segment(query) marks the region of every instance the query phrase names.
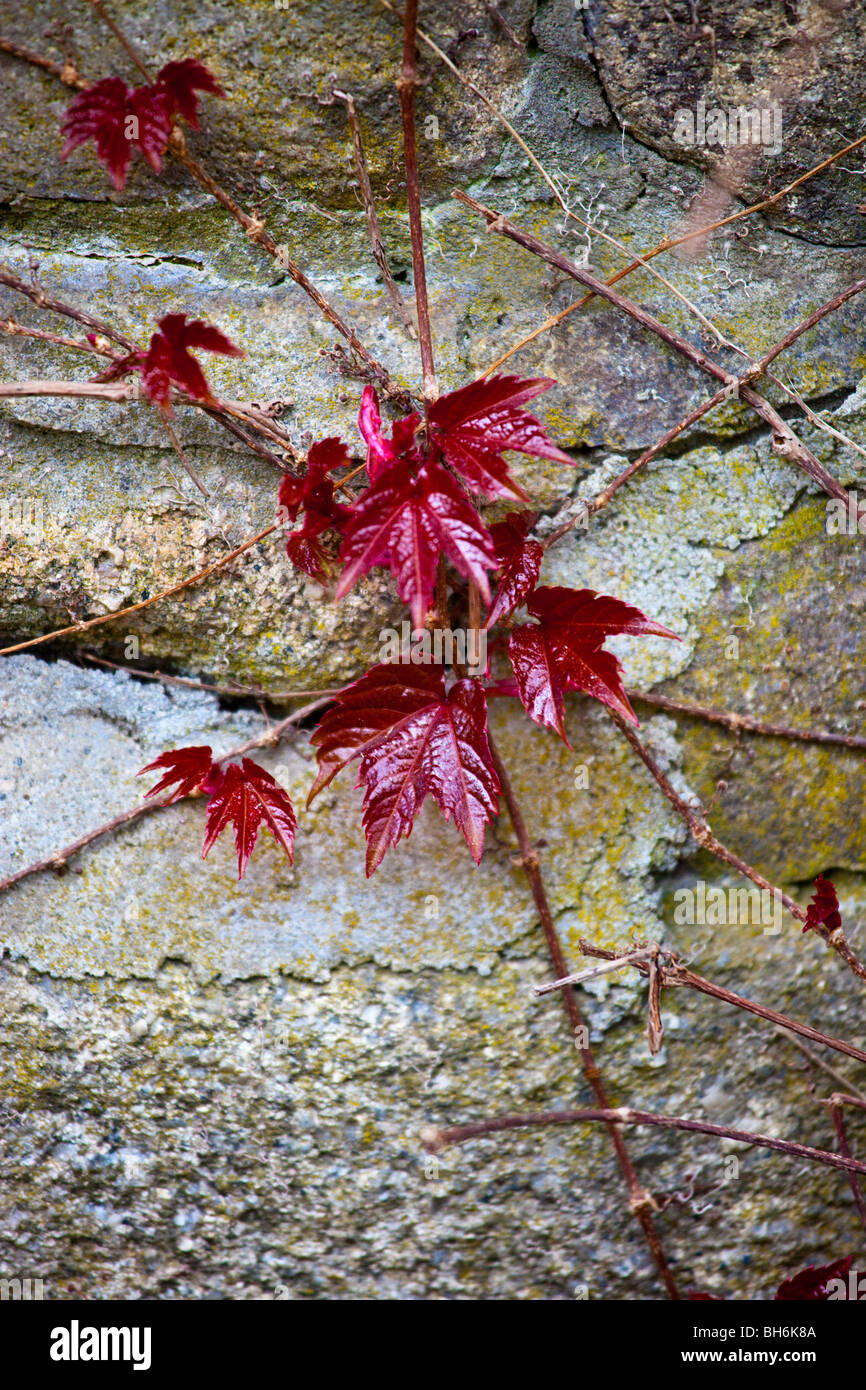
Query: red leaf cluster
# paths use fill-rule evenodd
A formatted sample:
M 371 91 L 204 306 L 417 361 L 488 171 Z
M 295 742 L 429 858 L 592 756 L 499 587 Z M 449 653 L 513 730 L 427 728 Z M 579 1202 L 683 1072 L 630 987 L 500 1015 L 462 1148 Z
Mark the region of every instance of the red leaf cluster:
M 388 849 L 409 833 L 426 795 L 432 795 L 448 820 L 453 816 L 477 864 L 482 855 L 485 827 L 498 812 L 499 785 L 488 744 L 486 695 L 479 681 L 472 679 L 457 680 L 447 692 L 442 667 L 385 664 L 376 666 L 336 697 L 335 705 L 325 714 L 312 740 L 318 751 L 319 770 L 307 804 L 348 763 L 359 758 L 358 784 L 364 787 L 363 824 L 367 841 L 366 876 L 370 877 Z
M 349 508 L 335 501 L 335 485 L 328 472 L 352 464 L 345 444 L 335 436 L 313 444 L 308 454 L 306 475 L 298 480 L 286 474 L 279 489 L 280 517 L 294 522 L 303 508 L 304 520 L 302 527 L 288 535 L 287 554 L 295 566 L 315 579 L 324 580 L 326 576 L 324 567 L 325 555 L 319 538 L 327 529 L 340 530 L 349 515 Z
M 837 894 L 833 883 L 819 875 L 815 881 L 815 892 L 807 908 L 807 914 L 803 932 L 814 930 L 826 940 L 834 931 L 842 929 L 842 922 Z
M 622 683 L 622 666 L 616 657 L 602 646 L 608 635 L 653 635 L 679 640 L 672 632 L 645 616 L 640 610 L 616 598 L 596 593 L 592 590 L 573 590 L 562 587 L 539 587 L 529 596 L 526 607 L 536 622 L 515 627 L 510 636 L 509 652 L 521 699 L 532 720 L 557 732 L 569 747 L 564 724 L 564 697 L 567 690 L 581 690 L 606 704 L 634 724 L 638 723 Z
M 139 774 L 156 769 L 165 769 L 160 780 L 145 796 L 152 797 L 174 785 L 167 806 L 197 791 L 208 795 L 206 832 L 203 853 L 204 858 L 217 838 L 229 824 L 233 824 L 238 860 L 239 879 L 243 877 L 256 842 L 259 828 L 263 822 L 292 861 L 296 819 L 290 798 L 269 773 L 249 758 L 244 758 L 240 765 L 231 763 L 224 770 L 213 760 L 210 746 L 195 746 L 167 751 L 141 770 Z
M 214 397 L 200 365 L 190 350 L 196 348 L 231 357 L 241 357 L 245 354 L 217 328 L 200 319 L 188 320 L 184 313 L 162 316 L 146 352 L 133 352 L 119 359 L 95 380 L 115 380 L 134 371 L 141 372 L 142 383 L 148 396 L 166 415 L 171 416 L 171 387 L 177 386 L 196 399 L 213 403 Z
M 194 58 L 167 63 L 161 70 L 154 83 L 133 89 L 117 77 L 105 78 L 80 93 L 70 103 L 61 129 L 65 139 L 61 154 L 63 161 L 78 145 L 94 140 L 98 157 L 108 170 L 116 189 L 121 192 L 125 184 L 133 149 L 137 147 L 155 172 L 159 174 L 175 116 L 179 115 L 198 129 L 198 91 L 206 91 L 222 98 L 224 94 L 207 68 Z

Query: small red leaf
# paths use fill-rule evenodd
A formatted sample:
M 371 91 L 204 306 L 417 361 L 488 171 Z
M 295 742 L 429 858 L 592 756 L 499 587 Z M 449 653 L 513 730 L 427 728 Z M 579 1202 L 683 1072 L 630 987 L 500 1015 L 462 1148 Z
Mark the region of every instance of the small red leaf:
M 493 539 L 500 571 L 500 580 L 493 604 L 488 614 L 485 627 L 489 629 L 500 619 L 511 613 L 534 588 L 537 582 L 544 554 L 543 547 L 536 541 L 527 539 L 528 533 L 537 519 L 537 514 L 530 511 L 508 513 L 503 522 L 491 526 L 490 531 Z
M 262 822 L 286 852 L 291 862 L 297 822 L 290 798 L 269 773 L 250 759 L 244 758 L 241 765 L 231 763 L 226 767 L 221 781 L 208 802 L 206 833 L 202 858 L 206 857 L 215 841 L 229 823 L 233 824 L 238 859 L 239 879 L 243 877 L 255 845 L 259 828 Z
M 287 554 L 295 566 L 316 579 L 325 580 L 324 551 L 318 539 L 327 529 L 340 530 L 350 514 L 349 507 L 334 501 L 335 484 L 327 475 L 331 470 L 349 465 L 351 460 L 344 443 L 336 437 L 330 437 L 314 444 L 309 450 L 307 474 L 300 479 L 285 475 L 279 489 L 279 506 L 289 520 L 295 521 L 302 507 L 305 514 L 303 526 L 287 537 Z
M 842 928 L 842 922 L 837 894 L 833 883 L 820 875 L 815 880 L 815 892 L 807 908 L 807 914 L 803 932 L 814 930 L 826 940 L 833 932 Z
M 441 397 L 429 409 L 430 442 L 441 452 L 447 463 L 464 475 L 472 489 L 490 497 L 511 495 L 526 501 L 526 494 L 510 475 L 500 451 L 508 449 L 574 466 L 574 461 L 550 440 L 544 426 L 529 412 L 521 408 L 523 403 L 557 384 L 548 378 L 523 380 L 515 376 L 498 376 L 476 381 Z
M 358 422 L 359 430 L 368 446 L 367 463 L 368 476 L 371 482 L 376 481 L 384 471 L 401 461 L 420 463 L 421 459 L 416 440 L 416 430 L 422 419 L 416 412 L 393 424 L 391 439 L 386 439 L 382 432 L 378 397 L 373 387 L 369 385 L 364 388 Z
M 196 59 L 187 58 L 179 61 L 172 61 L 164 65 L 157 76 L 155 86 L 165 92 L 170 113 L 178 113 L 195 129 L 199 128 L 197 91 L 207 92 L 224 99 L 225 93 L 207 68 Z
M 509 652 L 523 703 L 532 720 L 558 732 L 569 747 L 564 725 L 564 697 L 566 690 L 581 690 L 613 708 L 632 723 L 637 723 L 622 683 L 622 669 L 617 657 L 601 648 L 606 637 L 618 634 L 662 636 L 678 640 L 668 629 L 651 620 L 638 609 L 618 599 L 588 590 L 573 590 L 562 587 L 541 587 L 532 594 L 526 606 L 538 623 L 519 626 L 511 633 Z
M 386 564 L 395 576 L 400 597 L 410 605 L 414 627 L 421 628 L 433 595 L 435 571 L 440 554 L 447 554 L 461 573 L 477 585 L 486 603 L 491 599 L 486 570 L 495 568 L 496 559 L 490 534 L 455 481 L 440 467 L 431 461 L 414 477 L 407 462 L 394 463 L 370 485 L 352 509 L 345 527 L 340 557 L 346 566 L 335 594 L 338 599 L 346 595 L 361 576 L 377 565 Z
M 167 93 L 155 85 L 132 90 L 119 78 L 106 78 L 78 94 L 70 104 L 61 129 L 65 139 L 60 158 L 64 161 L 76 147 L 90 140 L 94 141 L 98 157 L 108 170 L 118 192 L 124 188 L 133 145 L 139 149 L 157 174 L 171 132 L 171 116 Z
M 141 770 L 137 775 L 156 769 L 168 769 L 157 784 L 146 793 L 146 797 L 153 797 L 174 784 L 179 784 L 166 804 L 171 804 L 201 788 L 208 778 L 212 768 L 212 749 L 208 746 L 193 746 L 165 752 Z
M 822 1267 L 808 1267 L 782 1283 L 774 1297 L 774 1301 L 825 1301 L 829 1300 L 828 1283 L 834 1279 L 846 1280 L 854 1258 L 853 1255 L 832 1262 Z
M 143 385 L 149 397 L 170 415 L 171 384 L 179 386 L 194 398 L 207 401 L 214 400 L 200 365 L 189 349 L 196 348 L 227 356 L 240 357 L 244 355 L 219 329 L 201 320 L 187 320 L 185 313 L 164 315 L 158 322 L 158 331 L 152 335 L 149 347 L 140 364 Z
M 368 845 L 366 872 L 371 877 L 389 848 L 409 833 L 425 796 L 432 795 L 448 820 L 453 816 L 477 864 L 481 858 L 485 827 L 498 812 L 499 783 L 492 762 L 487 735 L 486 695 L 479 681 L 470 679 L 458 680 L 446 695 L 442 667 L 394 664 L 377 666 L 336 697 L 335 705 L 324 716 L 312 740 L 318 750 L 319 772 L 309 800 L 349 762 L 360 757 L 359 784 L 365 788 L 363 822 Z

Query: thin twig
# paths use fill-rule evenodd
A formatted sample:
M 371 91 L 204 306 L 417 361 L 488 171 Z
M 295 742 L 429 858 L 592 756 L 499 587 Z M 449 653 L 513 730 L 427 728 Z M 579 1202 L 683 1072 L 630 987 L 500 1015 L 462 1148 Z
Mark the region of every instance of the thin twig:
M 809 1062 L 823 1071 L 845 1090 L 855 1092 L 858 1098 L 857 1103 L 866 1108 L 866 1095 L 859 1091 L 852 1081 L 834 1068 L 820 1056 L 812 1051 L 800 1038 L 790 1032 L 787 1027 L 778 1027 L 776 1030 L 779 1035 L 789 1042 L 807 1058 Z
M 858 749 L 866 749 L 866 737 L 821 730 L 804 730 L 760 721 L 749 716 L 731 712 L 710 709 L 689 703 L 673 700 L 663 696 L 629 689 L 628 696 L 630 700 L 644 703 L 671 712 L 721 725 L 736 733 L 743 731 L 764 736 Z
M 592 1110 L 558 1110 L 509 1115 L 459 1126 L 439 1127 L 426 1127 L 421 1134 L 422 1143 L 429 1153 L 437 1153 L 450 1146 L 488 1135 L 514 1129 L 580 1124 L 586 1122 L 602 1122 L 615 1127 L 625 1124 L 653 1126 L 709 1135 L 753 1146 L 767 1148 L 849 1172 L 866 1174 L 866 1163 L 811 1147 L 763 1135 L 680 1117 L 625 1108 L 613 1109 L 606 1107 Z
M 28 283 L 3 266 L 0 270 L 0 283 L 29 298 L 37 307 L 45 309 L 78 322 L 95 333 L 115 343 L 127 352 L 135 351 L 135 345 L 126 337 L 100 319 L 47 293 L 38 285 Z
M 490 751 L 517 840 L 520 853 L 520 864 L 528 881 L 541 923 L 554 972 L 561 978 L 569 973 L 542 877 L 538 854 L 529 835 L 505 767 L 492 736 L 488 730 Z M 639 1180 L 617 1124 L 609 1122 L 608 1129 L 617 1159 L 629 1190 L 631 1210 L 638 1220 L 669 1296 L 677 1300 L 680 1295 L 652 1217 L 652 1199 Z M 575 1046 L 579 1052 L 583 1074 L 591 1086 L 600 1107 L 607 1112 L 610 1108 L 606 1088 L 588 1040 L 588 1034 L 573 991 L 563 991 L 562 1000 Z
M 866 1065 L 866 1052 L 845 1041 L 826 1034 L 806 1024 L 802 1024 L 764 1005 L 719 986 L 685 967 L 673 952 L 665 952 L 667 963 L 660 966 L 665 987 L 686 987 L 755 1015 L 771 1023 L 778 1029 L 784 1029 L 830 1048 Z M 611 962 L 624 960 L 616 953 L 596 946 L 582 938 L 579 944 L 583 955 Z M 648 964 L 644 961 L 630 959 L 630 963 L 643 974 L 648 973 Z M 555 981 L 552 988 L 562 988 L 565 981 Z
M 74 65 L 68 61 L 62 64 L 47 58 L 33 50 L 0 36 L 0 50 L 29 63 L 48 72 L 66 85 L 81 90 L 86 89 L 90 84 L 79 75 Z
M 181 803 L 168 799 L 145 801 L 114 817 L 70 844 L 48 856 L 25 867 L 0 881 L 0 893 L 30 876 L 49 869 L 63 869 L 72 857 L 97 839 L 151 812 Z M 289 728 L 328 704 L 330 698 L 323 698 L 304 706 L 256 737 L 214 759 L 214 763 L 221 763 L 241 756 L 254 748 L 275 746 Z
M 136 677 L 161 683 L 212 692 L 223 698 L 254 699 L 270 703 L 280 703 L 301 699 L 332 697 L 340 692 L 337 688 L 331 689 L 271 692 L 260 688 L 230 685 L 225 686 L 167 674 L 157 671 L 153 672 L 125 664 L 117 663 L 88 652 L 82 652 L 78 654 L 82 660 Z
M 543 985 L 534 987 L 534 994 L 540 997 L 564 988 L 582 984 L 592 979 L 603 976 L 640 961 L 647 962 L 650 955 L 650 948 L 646 947 L 623 956 L 613 957 L 604 964 L 593 969 L 569 975 Z
M 454 198 L 485 218 L 488 231 L 503 235 L 591 289 L 654 334 L 699 369 L 718 380 L 749 405 L 772 430 L 772 446 L 775 451 L 801 468 L 820 483 L 828 494 L 848 504 L 848 495 L 839 482 L 830 474 L 768 401 L 749 386 L 740 387 L 739 379 L 721 367 L 686 339 L 659 321 L 651 314 L 533 235 L 518 227 L 503 216 L 457 189 Z
M 842 1106 L 837 1097 L 832 1096 L 828 1105 L 836 1134 L 840 1154 L 849 1160 L 852 1156 L 848 1141 Z M 855 1204 L 862 1224 L 866 1229 L 866 1205 L 858 1176 L 855 1172 L 849 1171 L 849 1179 Z
M 108 358 L 114 361 L 119 360 L 115 354 L 108 349 L 99 347 L 90 342 L 23 325 L 10 316 L 4 320 L 0 320 L 0 331 L 8 335 L 34 339 L 67 349 Z
M 425 410 L 439 397 L 433 354 L 425 265 L 415 123 L 416 57 L 416 40 L 418 0 L 406 0 L 402 71 L 397 83 L 401 110 L 407 195 L 413 263 L 413 272 L 422 367 Z
M 177 584 L 131 606 L 85 621 L 81 621 L 0 650 L 0 656 L 7 655 L 70 635 L 79 633 L 143 610 L 160 601 L 194 586 L 225 566 L 256 544 L 279 529 L 279 523 L 273 523 L 212 564 Z
M 366 161 L 358 115 L 353 97 L 348 93 L 335 88 L 332 95 L 345 104 L 353 145 L 354 158 L 359 187 L 365 211 L 372 254 L 381 274 L 392 305 L 411 338 L 415 339 L 417 335 L 410 311 L 393 277 L 385 248 Z

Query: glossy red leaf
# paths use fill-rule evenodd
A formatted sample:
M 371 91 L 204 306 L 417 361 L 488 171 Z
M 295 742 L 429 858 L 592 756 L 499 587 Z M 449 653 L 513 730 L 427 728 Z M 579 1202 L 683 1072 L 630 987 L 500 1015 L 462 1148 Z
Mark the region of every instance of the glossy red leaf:
M 359 430 L 368 447 L 367 470 L 370 481 L 375 482 L 383 472 L 402 461 L 421 464 L 422 460 L 417 444 L 416 433 L 421 418 L 416 412 L 399 420 L 392 426 L 391 438 L 386 438 L 382 431 L 378 397 L 373 387 L 369 385 L 364 388 L 358 422 Z
M 171 130 L 171 114 L 168 93 L 156 85 L 131 89 L 120 79 L 112 76 L 77 94 L 70 104 L 61 129 L 65 139 L 61 154 L 62 161 L 78 146 L 90 140 L 94 141 L 98 157 L 108 170 L 118 192 L 124 187 L 133 148 L 138 148 L 155 172 L 159 173 Z
M 309 450 L 306 475 L 298 479 L 285 474 L 279 490 L 279 505 L 282 515 L 295 522 L 300 511 L 304 509 L 304 524 L 287 537 L 287 554 L 295 566 L 316 579 L 325 580 L 325 553 L 318 538 L 328 529 L 340 530 L 350 514 L 349 508 L 335 501 L 335 484 L 328 474 L 331 470 L 349 465 L 351 460 L 344 443 L 336 437 L 330 437 L 314 444 Z
M 152 770 L 167 769 L 158 783 L 146 793 L 145 797 L 154 797 L 174 784 L 178 784 L 167 804 L 171 804 L 202 788 L 212 770 L 212 751 L 210 746 L 191 746 L 165 752 L 139 771 L 138 776 Z
M 814 930 L 826 940 L 834 931 L 843 929 L 837 893 L 832 882 L 819 875 L 815 880 L 815 892 L 807 908 L 807 914 L 803 932 Z
M 505 375 L 479 380 L 441 397 L 429 408 L 430 441 L 451 467 L 463 474 L 472 489 L 489 497 L 514 496 L 526 501 L 526 495 L 509 473 L 506 461 L 501 456 L 502 450 L 508 449 L 574 466 L 574 461 L 551 441 L 544 426 L 529 412 L 522 408 L 523 404 L 556 384 L 551 378 L 526 379 Z
M 210 71 L 197 59 L 187 58 L 165 64 L 158 74 L 154 85 L 165 94 L 171 115 L 178 113 L 195 129 L 199 129 L 197 91 L 207 92 L 223 99 L 225 94 Z
M 453 816 L 477 864 L 482 854 L 485 827 L 498 812 L 499 783 L 492 762 L 487 735 L 486 693 L 478 680 L 458 680 L 446 694 L 443 668 L 397 664 L 377 666 L 336 697 L 335 706 L 325 714 L 312 740 L 318 750 L 319 771 L 310 800 L 351 760 L 360 759 L 358 784 L 364 787 L 363 823 L 367 842 L 367 877 L 375 871 L 388 849 L 409 833 L 426 795 L 432 795 L 448 820 Z
M 188 320 L 183 312 L 164 315 L 158 322 L 158 331 L 152 335 L 148 350 L 135 364 L 141 371 L 143 385 L 149 397 L 167 413 L 171 413 L 171 386 L 176 385 L 198 400 L 212 401 L 213 397 L 201 367 L 190 350 L 194 348 L 233 357 L 245 355 L 220 330 L 202 320 Z
M 527 609 L 539 621 L 514 628 L 509 643 L 509 653 L 519 688 L 521 700 L 533 720 L 557 732 L 569 747 L 564 725 L 564 696 L 567 690 L 581 690 L 614 709 L 633 724 L 638 723 L 623 687 L 621 664 L 615 656 L 601 647 L 606 637 L 619 634 L 653 635 L 676 639 L 675 634 L 648 618 L 638 609 L 618 599 L 588 590 L 573 590 L 561 587 L 543 587 L 536 589 L 527 602 Z
M 262 822 L 282 847 L 291 861 L 297 822 L 290 798 L 269 773 L 250 759 L 244 758 L 241 764 L 230 763 L 225 769 L 222 779 L 208 802 L 205 840 L 202 858 L 206 857 L 217 838 L 229 824 L 233 824 L 238 860 L 239 879 L 243 877 Z
M 487 603 L 490 595 L 486 570 L 495 568 L 496 558 L 490 534 L 456 482 L 440 467 L 431 461 L 414 476 L 407 462 L 399 462 L 377 477 L 350 511 L 339 558 L 346 564 L 335 595 L 342 598 L 361 576 L 377 565 L 387 565 L 395 576 L 400 596 L 410 607 L 414 627 L 421 628 L 433 596 L 435 572 L 440 555 L 447 554 L 461 573 L 476 584 Z
M 534 588 L 537 582 L 544 554 L 543 547 L 536 541 L 527 539 L 529 531 L 537 519 L 537 513 L 529 511 L 509 513 L 503 521 L 490 527 L 496 552 L 500 577 L 496 594 L 484 626 L 490 628 L 499 620 L 512 612 Z
M 853 1256 L 849 1256 L 820 1267 L 808 1267 L 782 1283 L 774 1297 L 774 1301 L 827 1301 L 829 1297 L 828 1283 L 835 1278 L 847 1281 L 849 1271 L 853 1262 Z

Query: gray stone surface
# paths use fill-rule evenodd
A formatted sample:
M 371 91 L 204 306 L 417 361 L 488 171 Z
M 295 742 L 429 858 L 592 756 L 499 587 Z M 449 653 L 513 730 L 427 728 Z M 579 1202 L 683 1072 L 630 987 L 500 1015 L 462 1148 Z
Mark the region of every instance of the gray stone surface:
M 303 813 L 293 868 L 265 835 L 240 885 L 227 842 L 200 861 L 204 806 L 196 801 L 147 817 L 0 897 L 0 1134 L 5 1182 L 0 1214 L 0 1275 L 43 1277 L 48 1297 L 545 1298 L 659 1296 L 647 1255 L 625 1211 L 605 1135 L 593 1129 L 512 1136 L 425 1161 L 417 1135 L 424 1124 L 589 1100 L 555 1004 L 531 993 L 551 972 L 504 821 L 475 870 L 457 834 L 431 807 L 368 883 L 353 778 L 346 774 Z M 545 582 L 596 587 L 634 601 L 683 639 L 615 642 L 629 685 L 793 725 L 863 732 L 863 537 L 828 534 L 825 498 L 774 453 L 743 407 L 729 401 L 546 557 Z M 671 112 L 700 98 L 735 106 L 780 65 L 794 74 L 781 154 L 749 166 L 738 186 L 746 198 L 777 188 L 856 133 L 862 108 L 860 10 L 802 0 L 796 7 L 728 0 L 713 10 L 718 64 L 708 71 L 704 6 L 640 6 L 502 0 L 522 47 L 510 43 L 483 6 L 424 5 L 422 22 L 526 137 L 577 212 L 638 251 L 683 228 L 708 171 L 731 181 L 716 152 L 685 151 L 670 139 Z M 218 579 L 38 655 L 10 656 L 0 669 L 0 877 L 54 851 L 138 800 L 137 770 L 165 747 L 206 741 L 222 752 L 265 727 L 258 707 L 73 664 L 78 645 L 146 666 L 279 692 L 343 682 L 375 659 L 380 629 L 402 616 L 389 580 L 377 573 L 340 605 L 291 569 L 273 536 Z M 216 321 L 248 355 L 207 366 L 218 391 L 238 398 L 291 400 L 283 419 L 297 444 L 339 430 L 362 459 L 355 423 L 360 387 L 319 354 L 335 336 L 293 285 L 175 167 L 158 183 L 141 167 L 118 197 L 87 149 L 57 162 L 64 93 L 52 79 L 2 57 L 0 257 L 25 273 L 32 256 L 44 285 L 144 342 L 160 314 L 178 309 Z M 397 378 L 415 384 L 417 348 L 394 321 L 370 261 L 341 107 L 317 106 L 337 78 L 357 96 L 387 247 L 408 296 L 412 287 L 393 82 L 400 32 L 374 1 L 274 6 L 172 2 L 112 7 L 155 64 L 191 52 L 214 68 L 232 104 L 208 100 L 192 148 L 228 186 L 264 203 L 269 223 Z M 0 634 L 10 642 L 124 607 L 186 577 L 274 517 L 275 474 L 198 413 L 178 408 L 178 432 L 216 499 L 205 511 L 149 409 L 40 398 L 3 403 L 0 415 L 0 505 L 36 504 L 43 528 L 21 525 L 0 542 Z M 690 848 L 670 809 L 600 711 L 575 698 L 568 709 L 573 754 L 498 701 L 493 724 L 542 858 L 569 961 L 585 935 L 608 947 L 660 935 L 709 976 L 865 1046 L 861 993 L 838 961 L 792 924 L 677 925 L 674 892 L 697 881 L 737 886 Z M 418 102 L 436 360 L 446 387 L 461 384 L 578 294 L 518 248 L 489 236 L 449 198 L 454 185 L 470 189 L 607 274 L 621 267 L 621 253 L 562 217 L 543 181 L 487 110 L 432 62 Z M 784 1273 L 856 1249 L 857 1221 L 845 1178 L 765 1153 L 647 1129 L 630 1141 L 682 1284 L 740 1298 L 770 1296 Z M 866 952 L 862 756 L 838 749 L 750 738 L 639 706 L 643 730 L 679 787 L 702 797 L 723 840 L 805 902 L 815 873 L 833 871 L 851 941 Z M 830 1147 L 833 1133 L 793 1050 L 757 1022 L 677 990 L 664 1000 L 665 1050 L 648 1056 L 643 986 L 624 976 L 580 991 L 615 1102 L 678 1112 Z M 606 307 L 595 304 L 520 350 L 508 369 L 557 377 L 540 409 L 577 469 L 517 462 L 549 530 L 707 393 L 707 384 Z M 860 160 L 855 155 L 769 214 L 720 233 L 703 255 L 653 264 L 751 359 L 863 269 Z M 862 307 L 856 299 L 789 350 L 779 371 L 836 428 L 866 447 Z M 88 377 L 80 355 L 0 335 L 3 379 Z M 644 271 L 627 282 L 632 294 L 703 347 L 713 342 L 672 290 Z M 74 18 L 75 58 L 91 76 L 130 69 L 93 14 Z M 308 731 L 260 756 L 302 807 L 313 773 Z M 863 455 L 802 420 L 802 436 L 843 482 L 866 493 Z M 5 8 L 0 32 L 40 48 L 53 6 Z M 60 322 L 3 291 L 0 313 L 55 332 Z

